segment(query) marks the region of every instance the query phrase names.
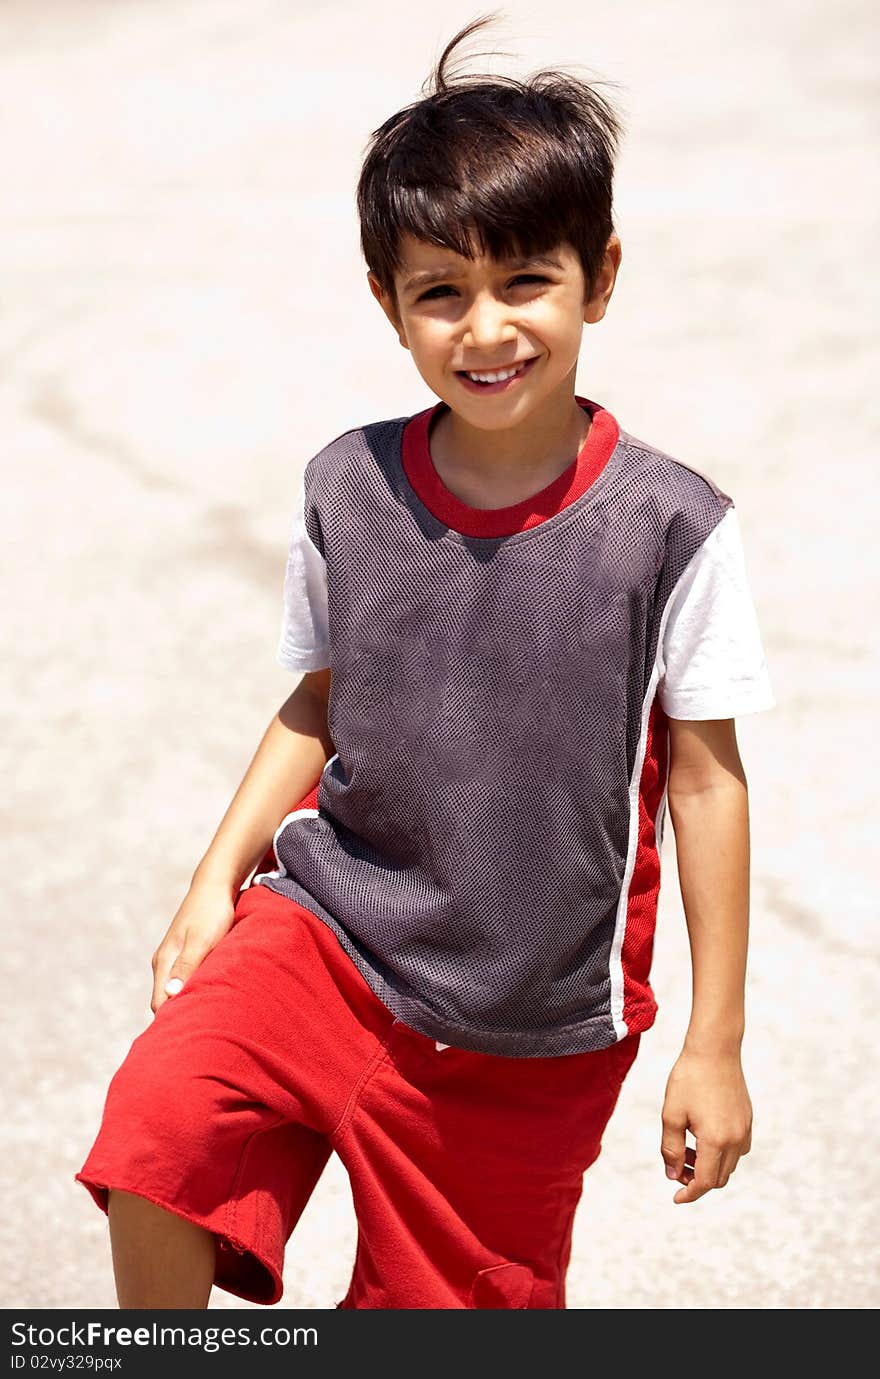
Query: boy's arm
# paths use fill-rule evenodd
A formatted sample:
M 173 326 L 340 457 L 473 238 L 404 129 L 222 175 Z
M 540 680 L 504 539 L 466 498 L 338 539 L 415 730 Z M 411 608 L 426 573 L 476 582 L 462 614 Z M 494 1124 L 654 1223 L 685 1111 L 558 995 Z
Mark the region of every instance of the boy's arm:
M 327 726 L 327 706 L 331 675 L 329 668 L 305 674 L 271 721 L 207 851 L 195 869 L 191 887 L 220 886 L 233 897 L 265 853 L 282 818 L 292 806 L 310 792 L 335 749 Z
M 265 853 L 281 820 L 294 804 L 309 794 L 335 748 L 329 734 L 327 716 L 330 670 L 307 673 L 271 721 L 205 855 L 196 867 L 191 885 L 152 958 L 153 984 L 151 1007 L 155 1014 L 166 1000 L 176 995 L 205 957 L 234 924 L 236 898 L 242 884 Z
M 662 1154 L 668 1175 L 684 1185 L 674 1196 L 675 1203 L 694 1201 L 712 1188 L 723 1187 L 751 1142 L 752 1109 L 739 1057 L 744 1029 L 744 997 L 748 938 L 750 857 L 748 788 L 736 741 L 735 720 L 669 720 L 671 760 L 667 804 L 675 833 L 679 877 L 692 957 L 692 1010 L 683 1048 L 668 1080 L 663 1110 Z M 695 1152 L 685 1146 L 685 1131 L 690 1130 L 697 1141 Z

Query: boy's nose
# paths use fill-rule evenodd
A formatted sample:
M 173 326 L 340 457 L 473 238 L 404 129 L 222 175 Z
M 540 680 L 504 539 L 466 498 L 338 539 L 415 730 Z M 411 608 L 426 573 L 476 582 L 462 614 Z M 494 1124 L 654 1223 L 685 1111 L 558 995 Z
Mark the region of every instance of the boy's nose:
M 506 343 L 517 341 L 517 327 L 509 318 L 509 308 L 486 294 L 481 294 L 474 302 L 467 314 L 466 326 L 462 339 L 463 347 L 488 354 L 491 350 L 497 350 Z

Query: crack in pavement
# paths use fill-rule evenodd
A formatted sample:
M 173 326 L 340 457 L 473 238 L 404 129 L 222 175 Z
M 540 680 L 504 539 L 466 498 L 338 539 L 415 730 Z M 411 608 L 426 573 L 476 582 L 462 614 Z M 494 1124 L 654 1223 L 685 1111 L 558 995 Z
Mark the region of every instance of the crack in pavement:
M 830 931 L 816 912 L 790 898 L 784 883 L 765 877 L 756 878 L 756 884 L 765 894 L 764 906 L 786 925 L 804 937 L 826 945 L 842 956 L 851 956 L 876 962 L 880 961 L 880 953 L 859 946 Z
M 75 404 L 57 380 L 47 379 L 34 389 L 28 409 L 38 419 L 59 432 L 63 439 L 76 448 L 104 456 L 143 487 L 156 491 L 163 490 L 192 496 L 192 489 L 156 470 L 152 470 L 145 464 L 132 445 L 118 436 L 92 428 L 83 418 Z

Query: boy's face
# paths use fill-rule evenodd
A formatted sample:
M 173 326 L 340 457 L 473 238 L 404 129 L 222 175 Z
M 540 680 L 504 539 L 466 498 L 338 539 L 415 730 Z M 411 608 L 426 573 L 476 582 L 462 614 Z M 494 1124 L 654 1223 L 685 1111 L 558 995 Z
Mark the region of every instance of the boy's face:
M 429 388 L 462 418 L 481 429 L 501 429 L 519 424 L 543 402 L 563 390 L 573 395 L 583 325 L 601 320 L 612 293 L 621 256 L 619 239 L 612 235 L 594 288 L 588 297 L 579 255 L 565 243 L 536 260 L 501 262 L 484 257 L 473 260 L 405 234 L 401 245 L 403 266 L 395 278 L 397 303 L 383 293 L 372 273 L 367 273 L 370 286 Z M 523 368 L 514 380 L 487 386 L 471 380 L 466 374 L 491 372 L 516 366 Z

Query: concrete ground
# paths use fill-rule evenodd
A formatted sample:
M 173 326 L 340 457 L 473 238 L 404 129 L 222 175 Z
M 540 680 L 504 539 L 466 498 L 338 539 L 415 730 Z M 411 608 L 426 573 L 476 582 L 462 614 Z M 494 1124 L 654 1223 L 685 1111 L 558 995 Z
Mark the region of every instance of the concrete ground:
M 370 296 L 358 250 L 352 188 L 370 131 L 413 98 L 448 38 L 481 10 L 457 0 L 443 7 L 264 0 L 6 0 L 0 11 L 0 275 L 0 422 L 4 435 L 6 921 L 3 946 L 6 1207 L 0 1219 L 3 1305 L 53 1309 L 115 1306 L 106 1221 L 74 1178 L 96 1133 L 108 1081 L 150 1016 L 151 958 L 272 714 L 294 685 L 274 661 L 287 537 L 298 475 L 310 455 L 351 425 L 417 411 L 434 402 Z M 676 1208 L 658 1154 L 662 1092 L 688 1018 L 689 967 L 672 829 L 667 830 L 654 979 L 662 1010 L 628 1081 L 578 1213 L 568 1292 L 571 1309 L 870 1308 L 877 1306 L 877 1097 L 872 1023 L 877 1005 L 876 758 L 877 588 L 877 101 L 869 0 L 633 1 L 618 5 L 508 3 L 498 26 L 474 46 L 509 52 L 489 67 L 521 74 L 551 63 L 617 80 L 629 130 L 616 184 L 624 263 L 608 319 L 585 333 L 578 391 L 607 405 L 627 429 L 709 473 L 736 501 L 778 709 L 738 721 L 752 807 L 752 948 L 745 1064 L 755 1107 L 755 1146 L 725 1190 Z M 283 1307 L 331 1308 L 347 1286 L 356 1232 L 345 1171 L 333 1159 L 288 1246 Z M 212 1308 L 249 1306 L 215 1289 Z

